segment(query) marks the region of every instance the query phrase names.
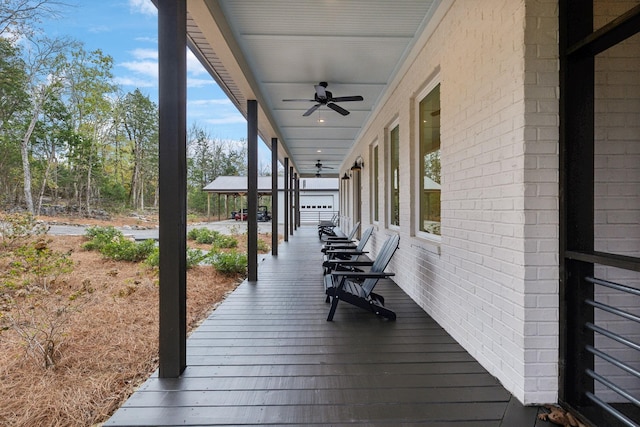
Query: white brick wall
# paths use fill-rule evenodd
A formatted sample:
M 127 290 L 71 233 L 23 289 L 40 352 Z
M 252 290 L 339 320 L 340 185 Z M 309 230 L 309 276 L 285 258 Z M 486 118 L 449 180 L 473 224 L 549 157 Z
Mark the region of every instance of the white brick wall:
M 524 404 L 556 402 L 558 385 L 558 83 L 557 1 L 531 0 L 443 0 L 446 13 L 369 127 L 361 136 L 345 165 L 362 154 L 371 166 L 369 145 L 378 141 L 381 161 L 389 157 L 385 128 L 397 119 L 400 126 L 401 191 L 400 198 L 400 247 L 390 265 L 400 286 L 408 293 Z M 418 175 L 415 160 L 417 131 L 412 128 L 418 95 L 435 77 L 441 84 L 442 237 L 433 241 L 419 237 L 414 228 Z M 363 173 L 363 224 L 370 222 L 370 174 Z M 380 163 L 380 204 L 388 202 L 387 164 Z M 388 212 L 380 212 L 380 232 L 374 234 L 374 249 L 385 237 Z

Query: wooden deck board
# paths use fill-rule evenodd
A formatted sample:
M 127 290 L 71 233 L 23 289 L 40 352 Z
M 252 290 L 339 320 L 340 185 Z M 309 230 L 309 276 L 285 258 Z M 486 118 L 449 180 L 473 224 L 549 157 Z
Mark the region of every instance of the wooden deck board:
M 370 426 L 499 427 L 535 425 L 536 410 L 521 405 L 432 319 L 390 280 L 381 281 L 376 288 L 399 317 L 396 321 L 388 321 L 344 302 L 339 305 L 333 322 L 325 322 L 328 310 L 323 291 L 320 246 L 315 227 L 303 227 L 286 243 L 280 244 L 278 257 L 265 256 L 259 266 L 258 283 L 243 282 L 188 339 L 187 368 L 179 379 L 160 379 L 155 372 L 104 426 L 163 425 L 182 425 L 203 426 L 230 425 Z

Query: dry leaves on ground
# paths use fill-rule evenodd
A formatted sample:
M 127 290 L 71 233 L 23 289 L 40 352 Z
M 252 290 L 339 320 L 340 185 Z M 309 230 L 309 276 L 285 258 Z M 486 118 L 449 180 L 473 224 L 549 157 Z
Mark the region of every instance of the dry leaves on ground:
M 74 263 L 73 272 L 59 277 L 44 290 L 34 288 L 18 291 L 0 292 L 0 399 L 0 426 L 85 426 L 104 421 L 157 367 L 158 327 L 158 291 L 157 274 L 143 264 L 106 260 L 98 253 L 82 250 L 83 236 L 47 236 L 49 247 L 58 251 L 69 252 Z M 237 286 L 241 278 L 222 276 L 210 266 L 199 266 L 187 271 L 188 324 L 190 328 L 200 322 L 215 305 Z M 38 353 L 35 342 L 29 341 L 28 332 L 39 330 L 56 339 L 40 339 L 43 349 Z M 10 267 L 6 258 L 0 258 L 0 266 L 5 272 Z M 50 367 L 46 369 L 43 354 L 48 354 L 51 360 Z M 17 333 L 20 328 L 24 331 L 22 337 Z

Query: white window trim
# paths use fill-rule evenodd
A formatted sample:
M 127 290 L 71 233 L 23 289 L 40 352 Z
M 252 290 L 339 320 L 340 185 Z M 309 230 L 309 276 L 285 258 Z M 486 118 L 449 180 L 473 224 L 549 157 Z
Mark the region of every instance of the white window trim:
M 428 82 L 423 88 L 413 99 L 414 107 L 414 123 L 416 127 L 414 134 L 415 134 L 414 149 L 417 154 L 412 165 L 415 169 L 413 188 L 414 199 L 418 202 L 413 206 L 414 211 L 413 214 L 416 219 L 412 224 L 414 236 L 423 240 L 425 244 L 432 248 L 424 248 L 431 252 L 435 252 L 440 253 L 440 247 L 442 240 L 442 236 L 429 233 L 420 230 L 420 224 L 421 220 L 420 215 L 420 201 L 422 184 L 421 183 L 422 177 L 420 161 L 420 111 L 420 102 L 441 82 L 439 72 L 436 75 L 432 76 Z
M 369 178 L 370 186 L 370 219 L 372 224 L 379 226 L 381 214 L 379 210 L 381 197 L 380 196 L 380 174 L 381 170 L 380 165 L 380 146 L 377 138 L 370 144 L 369 153 L 370 174 Z M 375 175 L 376 160 L 374 158 L 374 154 L 376 147 L 378 151 L 377 165 L 378 169 L 378 176 Z M 377 178 L 377 191 L 378 205 L 375 204 L 375 196 L 374 192 L 376 189 L 374 182 Z M 378 219 L 375 218 L 377 212 Z
M 399 231 L 401 227 L 400 225 L 391 224 L 392 212 L 392 205 L 391 201 L 393 196 L 393 187 L 391 181 L 392 180 L 391 173 L 391 131 L 397 127 L 399 127 L 399 133 L 401 132 L 399 115 L 385 128 L 385 156 L 384 169 L 385 188 L 387 189 L 384 202 L 385 208 L 385 220 L 386 228 L 395 231 Z M 399 160 L 399 168 L 403 162 Z M 400 172 L 398 175 L 398 180 L 400 180 Z M 398 203 L 400 206 L 400 199 Z

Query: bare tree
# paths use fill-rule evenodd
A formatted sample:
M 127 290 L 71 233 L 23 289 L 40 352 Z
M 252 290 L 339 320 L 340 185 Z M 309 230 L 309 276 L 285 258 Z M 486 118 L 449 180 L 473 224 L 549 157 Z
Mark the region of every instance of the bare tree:
M 30 37 L 35 33 L 34 25 L 41 22 L 42 17 L 56 17 L 61 6 L 66 6 L 66 4 L 58 1 L 50 0 L 2 0 L 0 3 L 0 37 L 14 40 L 23 36 Z

